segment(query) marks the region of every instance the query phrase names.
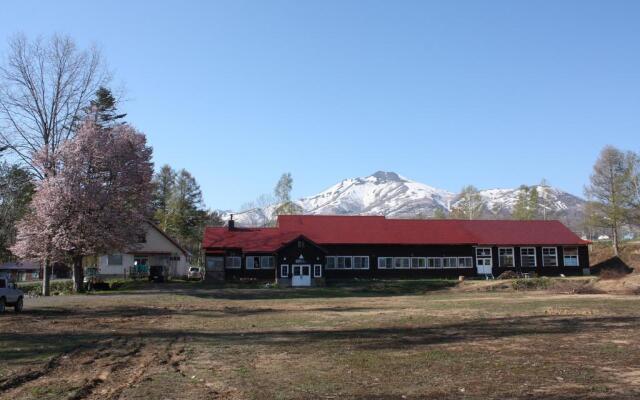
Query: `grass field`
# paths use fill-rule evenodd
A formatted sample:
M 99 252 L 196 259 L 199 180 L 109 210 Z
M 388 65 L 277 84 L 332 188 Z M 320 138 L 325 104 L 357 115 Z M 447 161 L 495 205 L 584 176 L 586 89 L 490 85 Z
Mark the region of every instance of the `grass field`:
M 318 289 L 206 288 L 196 284 L 169 284 L 162 286 L 143 286 L 125 291 L 95 295 L 27 299 L 25 314 L 16 315 L 9 311 L 0 317 L 0 399 L 206 399 L 532 399 L 640 399 L 640 296 L 564 295 L 539 291 L 519 292 L 466 292 L 449 288 L 451 281 L 409 281 L 367 283 Z

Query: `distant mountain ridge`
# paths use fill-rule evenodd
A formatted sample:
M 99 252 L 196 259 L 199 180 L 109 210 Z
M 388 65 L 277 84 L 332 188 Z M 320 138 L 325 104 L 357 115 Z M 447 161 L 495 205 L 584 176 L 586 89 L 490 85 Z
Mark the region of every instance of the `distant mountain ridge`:
M 315 195 L 303 198 L 296 201 L 305 214 L 356 215 L 383 215 L 396 218 L 428 218 L 439 212 L 448 215 L 459 199 L 459 195 L 443 189 L 439 189 L 404 177 L 394 172 L 379 171 L 369 176 L 346 179 Z M 555 187 L 537 185 L 535 188 L 540 199 L 540 217 L 546 216 L 547 219 L 558 219 L 570 226 L 577 227 L 583 219 L 585 200 Z M 509 189 L 488 189 L 479 191 L 485 203 L 481 218 L 497 219 L 508 218 L 512 213 L 520 192 L 519 187 Z M 264 226 L 274 219 L 273 213 L 276 205 L 233 213 L 237 224 L 243 226 Z M 223 212 L 223 217 L 227 220 L 231 211 Z

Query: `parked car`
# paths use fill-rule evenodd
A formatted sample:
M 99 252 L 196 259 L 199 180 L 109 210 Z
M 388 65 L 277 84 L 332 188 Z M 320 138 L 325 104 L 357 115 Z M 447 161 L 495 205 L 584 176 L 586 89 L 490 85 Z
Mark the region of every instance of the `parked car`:
M 204 279 L 204 275 L 201 268 L 195 266 L 191 266 L 188 271 L 188 276 L 187 276 L 189 280 L 202 280 Z
M 165 280 L 165 270 L 164 266 L 160 265 L 152 265 L 149 269 L 149 281 L 158 282 L 164 282 Z
M 86 289 L 90 291 L 93 290 L 108 290 L 109 286 L 102 278 L 99 274 L 98 268 L 94 267 L 88 267 L 85 269 L 83 282 Z
M 23 308 L 23 299 L 24 295 L 22 291 L 16 287 L 15 283 L 10 282 L 8 278 L 4 276 L 0 276 L 0 314 L 4 312 L 6 307 L 10 306 L 14 307 L 15 312 L 21 312 Z

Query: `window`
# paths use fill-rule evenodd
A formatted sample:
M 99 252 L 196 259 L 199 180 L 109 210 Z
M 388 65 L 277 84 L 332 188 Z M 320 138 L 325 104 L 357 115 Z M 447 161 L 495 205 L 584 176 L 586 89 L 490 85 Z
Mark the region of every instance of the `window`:
M 395 257 L 393 260 L 393 265 L 395 269 L 408 269 L 410 266 L 410 259 L 407 257 Z
M 473 266 L 473 261 L 472 257 L 460 257 L 459 256 L 458 261 L 459 268 L 472 268 Z
M 6 288 L 6 280 L 4 279 L 0 279 L 0 288 Z
M 245 263 L 246 269 L 260 269 L 260 257 L 258 256 L 248 256 L 246 257 L 245 258 Z
M 275 268 L 275 261 L 274 257 L 270 256 L 246 256 L 246 269 L 271 269 Z
M 207 256 L 206 259 L 206 270 L 209 271 L 216 271 L 214 270 L 221 271 L 224 267 L 224 258 L 222 257 L 213 257 Z
M 391 257 L 378 257 L 378 269 L 389 269 L 393 268 L 393 258 Z
M 275 267 L 275 258 L 272 256 L 261 256 L 261 267 L 264 269 L 274 269 Z
M 535 248 L 533 247 L 524 247 L 520 249 L 521 257 L 521 261 L 522 267 L 535 267 L 536 265 L 536 259 Z
M 578 252 L 578 248 L 576 247 L 565 247 L 563 253 L 563 261 L 565 266 L 579 266 Z
M 112 265 L 117 266 L 123 265 L 123 258 L 122 254 L 110 254 L 112 255 L 108 255 L 108 265 Z
M 354 256 L 353 259 L 353 268 L 356 269 L 369 269 L 369 257 L 367 256 Z
M 476 257 L 490 257 L 492 256 L 492 252 L 490 247 L 479 247 L 477 248 L 476 249 Z
M 411 260 L 411 268 L 414 269 L 422 269 L 426 268 L 426 258 L 422 257 L 412 257 Z
M 369 261 L 368 257 L 364 256 L 326 256 L 326 269 L 351 269 L 355 268 L 362 269 L 369 269 Z
M 543 247 L 542 250 L 542 258 L 543 266 L 558 266 L 557 253 L 557 248 L 553 247 Z
M 337 269 L 351 269 L 352 267 L 352 257 L 348 256 L 338 256 L 337 259 Z
M 512 248 L 500 248 L 498 249 L 499 257 L 499 266 L 502 267 L 513 267 L 515 266 L 514 259 L 514 249 Z
M 322 275 L 322 266 L 318 264 L 315 264 L 313 267 L 313 274 L 314 278 L 320 278 Z
M 455 257 L 443 257 L 445 258 L 441 258 L 442 262 L 442 268 L 457 268 L 458 263 L 457 262 L 457 258 Z
M 442 268 L 442 259 L 440 258 L 427 258 L 427 268 L 432 269 L 437 269 Z
M 138 233 L 136 236 L 136 242 L 142 244 L 142 243 L 146 243 L 146 235 L 143 231 L 142 233 Z
M 228 269 L 240 269 L 241 267 L 241 257 L 237 256 L 228 256 L 230 257 L 226 257 L 226 262 L 225 262 L 227 270 Z
M 282 278 L 286 278 L 289 277 L 289 265 L 285 264 L 281 265 L 280 266 L 280 275 Z

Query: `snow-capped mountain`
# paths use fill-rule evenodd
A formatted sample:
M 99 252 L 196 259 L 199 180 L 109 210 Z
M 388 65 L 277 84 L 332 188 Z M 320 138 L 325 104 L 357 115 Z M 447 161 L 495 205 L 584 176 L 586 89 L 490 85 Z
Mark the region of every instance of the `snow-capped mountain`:
M 436 209 L 446 209 L 454 197 L 453 193 L 410 180 L 392 172 L 379 171 L 368 177 L 347 179 L 314 196 L 301 199 L 298 203 L 308 214 L 350 214 L 400 216 L 432 215 Z
M 306 214 L 369 215 L 382 215 L 399 218 L 432 217 L 438 210 L 447 215 L 459 200 L 457 194 L 408 179 L 393 172 L 378 171 L 370 176 L 346 179 L 318 194 L 295 201 Z M 541 217 L 546 213 L 547 218 L 561 219 L 570 225 L 575 225 L 582 218 L 585 202 L 580 198 L 556 188 L 548 186 L 536 186 L 539 199 Z M 518 199 L 521 189 L 489 189 L 479 191 L 484 203 L 482 217 L 487 218 L 505 218 L 510 216 Z M 262 208 L 257 208 L 233 214 L 236 223 L 241 226 L 264 226 L 274 220 L 273 212 L 277 206 L 273 205 Z M 228 219 L 230 212 L 225 212 L 223 218 Z

